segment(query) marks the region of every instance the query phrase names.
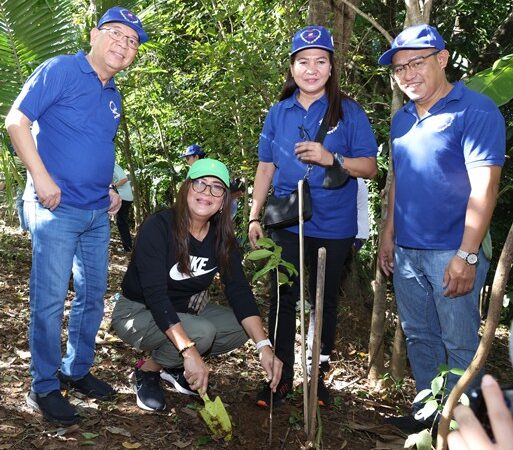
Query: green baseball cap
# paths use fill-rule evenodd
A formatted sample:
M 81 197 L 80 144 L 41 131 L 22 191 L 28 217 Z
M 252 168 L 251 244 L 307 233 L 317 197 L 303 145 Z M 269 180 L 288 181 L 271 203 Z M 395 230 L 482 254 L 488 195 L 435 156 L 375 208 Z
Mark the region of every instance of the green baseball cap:
M 194 179 L 207 176 L 213 176 L 219 178 L 225 185 L 228 188 L 230 184 L 229 177 L 229 173 L 227 167 L 220 161 L 208 158 L 198 160 L 193 163 L 188 172 L 187 178 Z

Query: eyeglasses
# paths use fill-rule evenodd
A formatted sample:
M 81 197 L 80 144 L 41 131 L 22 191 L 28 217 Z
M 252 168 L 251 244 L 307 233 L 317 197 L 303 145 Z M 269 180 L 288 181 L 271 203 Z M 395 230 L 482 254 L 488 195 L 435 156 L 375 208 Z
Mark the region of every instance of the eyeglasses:
M 212 196 L 218 198 L 223 196 L 226 192 L 226 188 L 218 184 L 208 184 L 200 179 L 196 179 L 192 181 L 192 187 L 195 192 L 199 193 L 203 193 L 206 189 L 208 187 Z
M 307 141 L 311 141 L 310 135 L 309 134 L 306 128 L 302 125 L 298 126 L 300 137 L 303 140 Z
M 137 50 L 139 47 L 139 41 L 135 38 L 131 36 L 126 35 L 120 31 L 114 28 L 107 28 L 103 27 L 105 28 L 100 28 L 100 31 L 104 31 L 108 32 L 111 38 L 116 41 L 120 41 L 124 38 L 126 38 L 128 47 L 132 49 Z
M 442 50 L 438 50 L 426 56 L 419 56 L 415 57 L 407 63 L 403 64 L 394 65 L 391 67 L 391 71 L 394 76 L 399 78 L 404 76 L 408 67 L 411 70 L 416 72 L 421 70 L 425 67 L 426 63 L 426 59 L 433 56 L 438 54 Z

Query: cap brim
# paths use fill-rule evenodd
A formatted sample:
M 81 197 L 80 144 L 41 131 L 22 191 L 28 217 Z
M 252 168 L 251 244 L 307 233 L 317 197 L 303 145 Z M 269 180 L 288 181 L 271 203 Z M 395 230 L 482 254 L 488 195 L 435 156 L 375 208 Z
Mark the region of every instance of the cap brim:
M 325 50 L 329 52 L 329 53 L 333 53 L 334 52 L 333 48 L 327 47 L 328 46 L 314 45 L 305 45 L 305 46 L 295 50 L 294 52 L 291 52 L 290 56 L 291 56 L 299 52 L 300 51 L 307 49 L 317 48 Z
M 398 48 L 390 49 L 385 52 L 380 56 L 378 60 L 378 64 L 384 65 L 388 65 L 392 64 L 392 60 L 394 55 L 398 52 L 404 50 L 418 50 L 427 49 L 431 48 L 441 50 L 431 45 L 423 46 L 415 45 L 417 46 L 407 46 Z
M 97 27 L 99 28 L 103 25 L 107 23 L 120 23 L 125 25 L 133 29 L 137 34 L 139 39 L 139 44 L 143 44 L 149 40 L 149 38 L 147 34 L 142 28 L 130 23 L 126 21 L 114 20 L 108 20 L 98 24 Z

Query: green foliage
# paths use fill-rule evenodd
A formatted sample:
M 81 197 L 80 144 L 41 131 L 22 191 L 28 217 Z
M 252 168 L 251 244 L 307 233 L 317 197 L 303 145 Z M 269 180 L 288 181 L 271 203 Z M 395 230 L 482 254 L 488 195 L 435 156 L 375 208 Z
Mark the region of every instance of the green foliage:
M 0 118 L 3 119 L 25 80 L 39 64 L 49 58 L 60 54 L 73 52 L 77 50 L 77 35 L 71 19 L 71 2 L 67 0 L 0 0 L 0 70 L 2 81 L 0 85 Z
M 480 92 L 488 96 L 499 106 L 506 104 L 513 98 L 513 54 L 504 57 L 495 62 L 492 67 L 476 74 L 467 81 L 467 86 L 475 91 Z
M 445 400 L 448 394 L 446 387 L 447 381 L 449 374 L 460 376 L 464 373 L 464 370 L 459 368 L 450 368 L 443 364 L 439 366 L 439 372 L 431 382 L 431 389 L 425 389 L 419 392 L 412 403 L 422 403 L 425 405 L 416 413 L 415 418 L 421 420 L 431 418 L 435 418 L 435 423 L 442 411 Z M 427 428 L 420 432 L 409 436 L 405 443 L 405 448 L 412 448 L 416 446 L 417 450 L 431 450 L 432 446 L 432 439 L 431 430 Z M 466 394 L 462 394 L 459 401 L 463 404 L 468 406 L 469 400 Z M 452 419 L 450 427 L 452 430 L 457 425 Z
M 252 282 L 255 283 L 260 278 L 266 275 L 268 272 L 282 268 L 282 271 L 278 272 L 278 285 L 288 284 L 292 284 L 288 277 L 299 274 L 294 266 L 294 265 L 282 259 L 282 247 L 278 245 L 270 238 L 262 238 L 257 241 L 257 245 L 262 248 L 249 252 L 246 256 L 247 259 L 253 261 L 259 261 L 267 259 L 265 265 L 253 275 Z M 283 269 L 287 272 L 286 274 Z

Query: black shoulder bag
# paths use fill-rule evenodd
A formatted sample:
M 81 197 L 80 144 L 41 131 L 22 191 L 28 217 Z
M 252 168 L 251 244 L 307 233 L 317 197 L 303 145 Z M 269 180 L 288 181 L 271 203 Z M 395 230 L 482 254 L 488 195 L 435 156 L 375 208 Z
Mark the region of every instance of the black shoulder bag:
M 267 202 L 262 220 L 264 227 L 274 229 L 285 228 L 299 223 L 299 193 L 297 189 L 284 197 L 278 197 L 273 194 L 269 196 Z M 309 164 L 305 175 L 303 179 L 303 219 L 306 221 L 312 217 L 312 202 L 308 178 L 313 166 Z M 316 142 L 322 143 L 327 133 L 327 118 L 325 114 L 315 139 Z

